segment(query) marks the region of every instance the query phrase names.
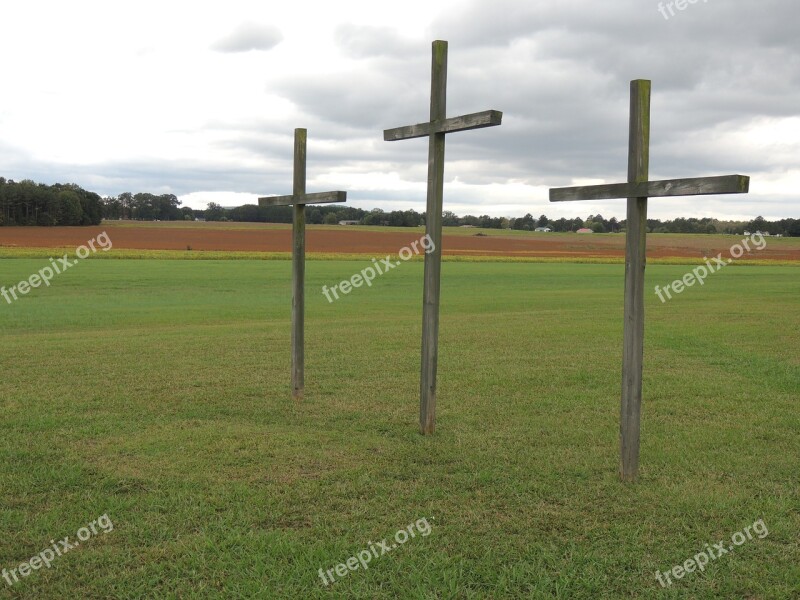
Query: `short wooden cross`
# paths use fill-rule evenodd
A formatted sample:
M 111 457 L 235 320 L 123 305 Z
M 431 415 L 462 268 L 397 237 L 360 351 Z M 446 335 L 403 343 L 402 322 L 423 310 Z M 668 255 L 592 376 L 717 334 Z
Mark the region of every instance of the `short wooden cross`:
M 306 157 L 307 129 L 297 128 L 294 132 L 294 162 L 293 195 L 284 196 L 262 197 L 258 200 L 260 206 L 294 205 L 292 243 L 292 284 L 293 288 L 292 305 L 292 331 L 291 335 L 292 357 L 292 373 L 291 377 L 293 398 L 299 400 L 303 398 L 304 390 L 304 284 L 305 262 L 305 204 L 346 202 L 346 192 L 338 191 L 306 194 Z
M 649 181 L 650 100 L 651 82 L 647 80 L 633 80 L 630 89 L 630 110 L 628 176 L 628 183 L 550 189 L 550 202 L 627 198 L 626 258 L 624 304 L 623 364 L 620 424 L 620 446 L 621 450 L 620 475 L 623 481 L 635 481 L 638 475 L 644 332 L 644 277 L 646 260 L 647 197 L 691 196 L 698 195 L 748 193 L 750 177 L 738 175 L 655 181 Z
M 492 110 L 446 119 L 447 41 L 434 41 L 432 45 L 432 62 L 430 122 L 384 130 L 384 141 L 395 141 L 429 136 L 426 226 L 426 232 L 433 242 L 434 249 L 425 255 L 423 306 L 421 374 L 420 379 L 420 429 L 423 434 L 433 433 L 435 428 L 436 380 L 438 353 L 438 341 L 442 236 L 443 187 L 444 177 L 445 135 L 454 132 L 500 125 L 502 120 L 502 112 Z

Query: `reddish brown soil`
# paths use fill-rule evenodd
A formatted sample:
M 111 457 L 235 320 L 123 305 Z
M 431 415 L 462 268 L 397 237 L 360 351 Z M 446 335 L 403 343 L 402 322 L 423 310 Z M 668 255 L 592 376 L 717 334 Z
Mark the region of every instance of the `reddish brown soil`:
M 200 224 L 196 227 L 120 226 L 109 224 L 99 227 L 80 228 L 66 227 L 0 227 L 0 246 L 39 247 L 78 247 L 106 230 L 116 249 L 141 249 L 191 250 L 291 252 L 291 227 L 264 227 L 219 228 L 209 224 Z M 624 236 L 595 234 L 507 236 L 500 233 L 487 236 L 463 235 L 449 235 L 445 233 L 443 247 L 444 255 L 544 257 L 624 257 Z M 376 256 L 394 254 L 422 236 L 420 230 L 376 232 L 352 227 L 332 228 L 312 228 L 307 231 L 307 252 L 354 253 Z M 743 240 L 737 236 L 672 236 L 650 235 L 648 239 L 648 257 L 711 257 L 721 253 L 726 257 L 731 246 Z M 765 260 L 800 260 L 800 246 L 785 239 L 775 243 L 768 241 L 765 249 L 743 257 Z

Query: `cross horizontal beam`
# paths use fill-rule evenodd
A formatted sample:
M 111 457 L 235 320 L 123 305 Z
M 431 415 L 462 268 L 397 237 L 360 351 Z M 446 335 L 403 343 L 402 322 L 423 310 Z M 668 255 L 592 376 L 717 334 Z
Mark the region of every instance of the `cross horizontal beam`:
M 502 111 L 489 110 L 451 118 L 390 129 L 384 131 L 384 141 L 393 141 L 423 137 L 438 133 L 450 133 L 500 125 L 502 121 Z
M 328 203 L 346 202 L 346 191 L 330 191 L 332 192 L 308 193 L 309 194 L 262 197 L 258 199 L 259 206 L 274 206 L 297 205 Z
M 682 196 L 748 193 L 750 177 L 741 175 L 729 175 L 724 176 L 678 179 L 653 181 L 634 183 L 610 184 L 557 188 L 550 189 L 550 202 L 589 200 L 601 200 L 621 198 L 645 198 Z

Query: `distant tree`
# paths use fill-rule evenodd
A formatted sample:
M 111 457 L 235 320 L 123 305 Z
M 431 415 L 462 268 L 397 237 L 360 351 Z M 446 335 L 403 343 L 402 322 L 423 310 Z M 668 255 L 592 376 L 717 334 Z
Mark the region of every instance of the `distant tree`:
M 337 217 L 335 213 L 329 213 L 325 215 L 323 219 L 323 223 L 327 225 L 333 225 L 338 223 L 338 221 Z
M 567 221 L 564 217 L 550 223 L 553 231 L 558 232 L 566 232 L 570 231 L 571 221 Z
M 422 224 L 422 215 L 411 209 L 404 212 L 404 217 L 403 221 L 405 227 L 416 227 Z
M 0 225 L 39 225 L 43 226 L 64 225 L 92 225 L 101 223 L 103 210 L 103 202 L 99 195 L 85 190 L 75 184 L 37 184 L 31 180 L 23 180 L 17 183 L 0 177 Z
M 262 210 L 259 206 L 252 204 L 246 204 L 238 207 L 230 209 L 227 213 L 228 220 L 240 222 L 258 222 L 263 221 Z
M 494 218 L 487 215 L 482 215 L 478 218 L 479 220 L 479 226 L 483 228 L 502 229 L 502 218 Z
M 205 212 L 205 217 L 206 221 L 221 221 L 225 219 L 225 213 L 223 208 L 218 204 L 212 202 L 207 204 L 207 208 Z
M 81 205 L 82 215 L 80 225 L 98 225 L 102 222 L 103 216 L 102 198 L 97 194 L 83 190 L 80 190 L 79 196 Z
M 323 217 L 321 211 L 317 208 L 313 208 L 309 213 L 306 221 L 310 224 L 323 224 Z
M 523 217 L 514 220 L 512 227 L 517 230 L 527 230 L 529 231 L 535 229 L 535 222 L 530 212 Z
M 122 213 L 122 204 L 118 197 L 107 197 L 102 199 L 103 214 L 103 218 L 115 220 L 121 219 Z
M 67 225 L 81 225 L 82 210 L 79 196 L 73 190 L 62 190 L 58 196 L 60 204 L 60 216 L 61 214 L 60 224 Z
M 293 212 L 294 210 L 292 206 L 271 206 L 267 207 L 261 207 L 260 215 L 263 222 L 274 223 L 292 223 L 293 219 Z
M 796 237 L 800 237 L 800 219 L 785 219 L 780 222 L 784 235 L 792 236 Z
M 443 211 L 442 218 L 442 226 L 459 226 L 459 217 L 451 211 Z
M 362 223 L 365 225 L 380 226 L 388 224 L 388 218 L 386 214 L 382 209 L 373 209 L 363 218 Z
M 748 223 L 748 228 L 750 232 L 760 231 L 762 232 L 769 231 L 769 226 L 768 228 L 767 221 L 761 216 L 757 216 L 756 218 Z
M 396 227 L 400 227 L 404 226 L 404 215 L 403 211 L 391 211 L 387 216 L 389 226 Z
M 121 219 L 132 219 L 133 217 L 132 213 L 133 209 L 133 194 L 129 192 L 124 192 L 118 196 L 121 208 Z

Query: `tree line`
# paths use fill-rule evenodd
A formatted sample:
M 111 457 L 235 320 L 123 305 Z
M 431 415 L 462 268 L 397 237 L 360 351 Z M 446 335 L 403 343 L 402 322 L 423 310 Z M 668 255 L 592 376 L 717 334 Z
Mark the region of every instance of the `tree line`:
M 743 235 L 745 231 L 768 233 L 772 235 L 800 236 L 800 219 L 786 219 L 769 221 L 760 216 L 750 221 L 726 221 L 710 218 L 678 218 L 671 220 L 647 219 L 648 232 L 657 233 L 719 234 L 734 234 Z M 556 232 L 573 232 L 583 228 L 591 229 L 594 233 L 619 232 L 625 230 L 627 220 L 606 219 L 600 215 L 590 215 L 585 221 L 580 218 L 568 219 L 550 219 L 543 214 L 537 219 L 528 214 L 521 218 L 511 220 L 511 229 L 532 230 L 546 227 Z
M 38 184 L 28 179 L 18 182 L 0 177 L 0 226 L 12 226 L 99 225 L 103 217 L 103 205 L 101 197 L 97 193 L 89 192 L 74 184 L 56 184 L 52 185 Z
M 0 177 L 0 225 L 98 225 L 102 219 L 155 221 L 192 220 L 285 223 L 292 223 L 293 209 L 289 206 L 265 207 L 249 204 L 230 209 L 211 202 L 205 210 L 181 206 L 181 201 L 173 194 L 132 193 L 126 192 L 117 196 L 101 198 L 98 194 L 86 191 L 76 184 L 37 184 L 30 180 L 16 182 Z M 451 227 L 468 226 L 492 229 L 508 229 L 532 231 L 544 227 L 556 232 L 574 232 L 585 227 L 596 233 L 617 233 L 625 230 L 626 222 L 615 218 L 606 219 L 601 215 L 590 215 L 586 220 L 579 217 L 552 219 L 543 214 L 537 218 L 530 214 L 517 218 L 466 215 L 460 217 L 451 211 L 443 211 L 442 225 Z M 800 236 L 800 219 L 769 221 L 760 216 L 750 221 L 725 221 L 708 218 L 678 218 L 671 220 L 647 219 L 648 231 L 653 233 L 736 234 L 759 231 L 773 235 Z M 387 212 L 379 208 L 368 210 L 338 204 L 334 205 L 310 205 L 307 209 L 307 224 L 336 224 L 342 221 L 356 222 L 361 225 L 405 227 L 417 227 L 425 224 L 425 214 L 411 210 Z
M 520 218 L 512 218 L 468 215 L 461 217 L 450 211 L 443 211 L 442 226 L 456 227 L 465 226 L 493 229 L 508 229 L 532 231 L 538 228 L 547 228 L 555 232 L 573 232 L 587 228 L 596 233 L 617 233 L 625 230 L 627 220 L 606 219 L 601 215 L 590 215 L 586 220 L 580 217 L 551 219 L 544 215 L 535 218 L 530 213 Z M 671 220 L 647 219 L 648 232 L 656 233 L 733 234 L 743 235 L 745 231 L 769 233 L 773 235 L 800 236 L 800 219 L 787 219 L 769 221 L 760 216 L 750 221 L 726 221 L 709 218 L 678 218 Z M 385 212 L 381 209 L 367 210 L 339 205 L 307 207 L 307 224 L 336 224 L 342 221 L 355 221 L 360 225 L 415 227 L 425 225 L 425 214 L 413 210 Z M 208 221 L 240 221 L 282 223 L 292 223 L 293 211 L 291 206 L 262 207 L 255 205 L 246 205 L 234 208 L 225 208 L 213 203 L 200 215 Z
M 196 219 L 196 211 L 188 207 L 180 207 L 181 202 L 174 194 L 165 194 L 157 195 L 150 193 L 135 193 L 126 192 L 114 197 L 107 197 L 102 200 L 103 206 L 103 218 L 111 220 L 123 219 L 156 221 L 192 220 Z

